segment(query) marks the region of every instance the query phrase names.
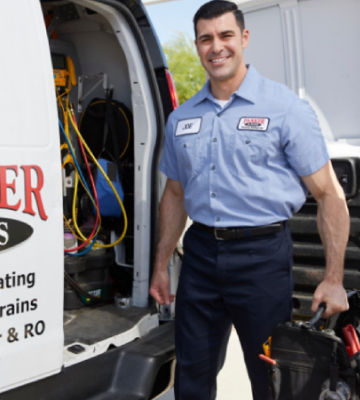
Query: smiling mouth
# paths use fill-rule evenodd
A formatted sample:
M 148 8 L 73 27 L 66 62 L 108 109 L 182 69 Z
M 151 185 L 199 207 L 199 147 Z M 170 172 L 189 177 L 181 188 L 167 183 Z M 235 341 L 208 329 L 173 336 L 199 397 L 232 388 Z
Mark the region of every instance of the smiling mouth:
M 220 64 L 226 61 L 228 57 L 217 57 L 219 58 L 215 58 L 208 60 L 213 64 Z
M 225 58 L 218 58 L 220 59 L 214 59 L 210 61 L 213 63 L 217 63 L 225 61 Z

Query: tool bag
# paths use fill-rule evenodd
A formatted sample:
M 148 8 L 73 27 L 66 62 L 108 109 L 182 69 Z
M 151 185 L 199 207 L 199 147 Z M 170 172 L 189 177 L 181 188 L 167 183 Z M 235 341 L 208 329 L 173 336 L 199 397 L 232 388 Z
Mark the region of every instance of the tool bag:
M 321 305 L 315 317 L 310 322 L 290 322 L 277 326 L 272 333 L 268 356 L 261 355 L 269 363 L 270 385 L 272 389 L 274 400 L 359 400 L 359 361 L 360 347 L 357 348 L 358 353 L 350 357 L 342 333 L 344 320 L 348 325 L 351 319 L 356 325 L 351 328 L 359 327 L 358 323 L 351 316 L 352 310 L 347 312 L 348 318 L 339 318 L 334 329 L 319 329 L 319 322 L 326 305 Z

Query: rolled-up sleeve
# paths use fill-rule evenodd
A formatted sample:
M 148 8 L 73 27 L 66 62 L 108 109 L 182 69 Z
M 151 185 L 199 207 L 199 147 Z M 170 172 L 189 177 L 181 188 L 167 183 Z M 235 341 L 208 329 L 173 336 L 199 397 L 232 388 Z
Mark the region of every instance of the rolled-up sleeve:
M 296 99 L 292 104 L 285 117 L 282 132 L 282 144 L 289 163 L 299 176 L 306 176 L 315 172 L 325 165 L 329 159 L 329 155 L 327 149 L 323 134 L 322 134 L 316 114 L 308 102 L 302 99 Z

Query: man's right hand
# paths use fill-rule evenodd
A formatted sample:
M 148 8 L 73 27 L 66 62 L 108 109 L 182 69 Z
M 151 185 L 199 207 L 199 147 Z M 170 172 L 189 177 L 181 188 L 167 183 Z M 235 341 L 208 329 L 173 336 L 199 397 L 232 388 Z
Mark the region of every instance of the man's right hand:
M 170 303 L 174 301 L 176 295 L 170 294 L 170 282 L 169 275 L 167 269 L 159 269 L 155 268 L 154 270 L 152 279 L 150 287 L 150 295 L 161 305 L 165 304 L 166 305 L 170 305 Z

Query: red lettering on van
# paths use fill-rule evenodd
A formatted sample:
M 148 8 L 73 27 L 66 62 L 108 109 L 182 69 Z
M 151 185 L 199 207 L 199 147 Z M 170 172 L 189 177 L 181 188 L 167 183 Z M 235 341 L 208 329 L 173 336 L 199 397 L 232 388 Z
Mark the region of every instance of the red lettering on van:
M 44 183 L 44 177 L 42 169 L 36 165 L 23 165 L 19 167 L 23 170 L 24 178 L 24 201 L 25 205 L 22 212 L 32 215 L 36 215 L 33 205 L 33 200 L 35 201 L 39 215 L 42 220 L 47 220 L 48 216 L 46 214 L 42 200 L 40 191 L 42 190 Z M 18 168 L 16 165 L 2 166 L 0 164 L 0 208 L 18 211 L 20 207 L 23 199 L 19 199 L 15 204 L 9 204 L 8 195 L 10 190 L 14 195 L 17 194 L 16 179 L 18 176 Z M 32 181 L 32 170 L 35 174 L 37 183 L 35 185 Z M 9 177 L 11 170 L 15 176 L 14 178 Z
M 10 189 L 15 195 L 16 191 L 16 187 L 15 180 L 18 175 L 18 168 L 14 165 L 10 166 L 0 166 L 0 208 L 3 208 L 13 210 L 18 210 L 20 206 L 21 201 L 20 200 L 15 204 L 9 204 L 7 194 Z M 15 178 L 10 182 L 7 181 L 7 170 L 15 172 Z
M 41 219 L 46 220 L 48 218 L 45 212 L 40 193 L 44 183 L 44 178 L 43 173 L 40 167 L 35 165 L 30 165 L 26 166 L 21 166 L 24 172 L 25 192 L 25 207 L 23 212 L 28 214 L 35 215 L 35 213 L 32 207 L 32 194 L 33 194 L 38 208 L 39 214 Z M 37 176 L 37 186 L 35 187 L 32 186 L 31 177 L 31 170 L 34 170 Z

